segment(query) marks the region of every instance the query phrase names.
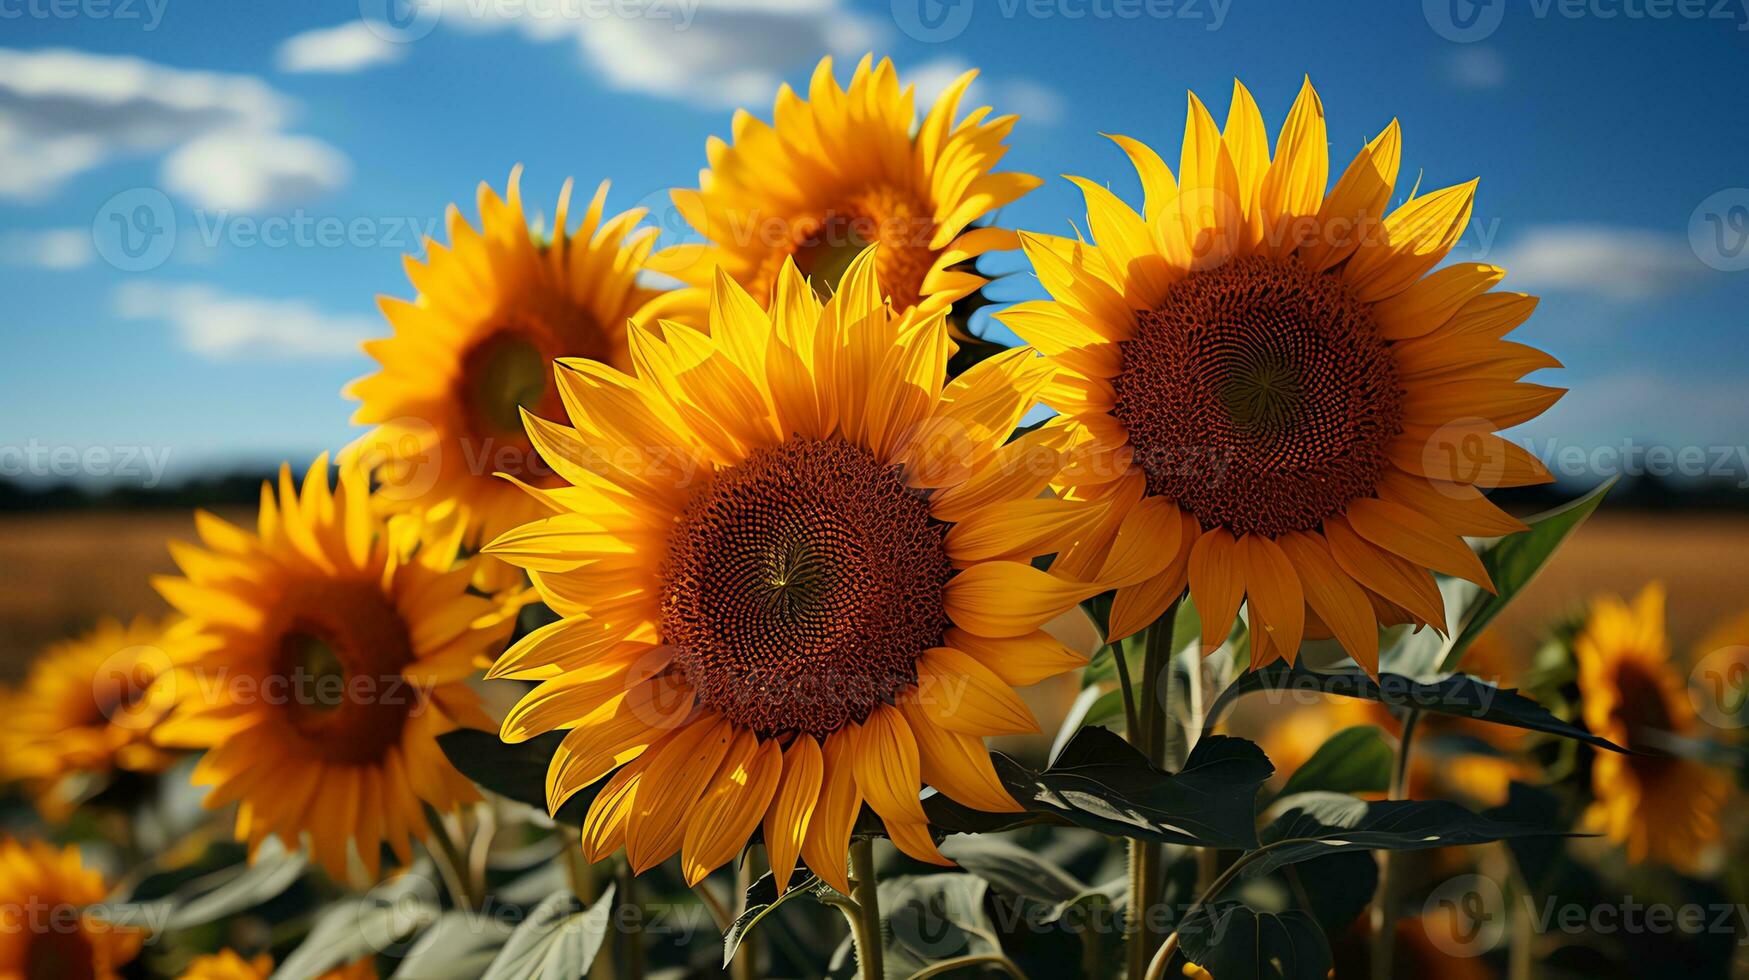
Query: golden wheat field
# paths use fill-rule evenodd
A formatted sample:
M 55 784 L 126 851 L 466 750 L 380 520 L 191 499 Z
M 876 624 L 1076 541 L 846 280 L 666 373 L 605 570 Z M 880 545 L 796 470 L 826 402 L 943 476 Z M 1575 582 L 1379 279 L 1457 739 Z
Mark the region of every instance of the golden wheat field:
M 12 581 L 0 596 L 0 676 L 14 680 L 39 646 L 83 629 L 102 615 L 162 614 L 164 601 L 153 591 L 147 577 L 175 571 L 164 541 L 193 536 L 193 520 L 186 512 L 167 510 L 7 515 L 0 519 L 0 560 Z M 1743 582 L 1749 581 L 1749 515 L 1684 515 L 1611 514 L 1606 506 L 1559 552 L 1529 589 L 1504 614 L 1498 624 L 1514 650 L 1527 650 L 1538 640 L 1540 628 L 1563 615 L 1580 611 L 1587 599 L 1601 592 L 1629 594 L 1647 580 L 1660 580 L 1682 601 L 1670 603 L 1668 619 L 1672 648 L 1684 654 L 1717 622 L 1741 611 L 1744 603 Z M 1070 615 L 1059 620 L 1064 640 L 1088 650 L 1096 639 L 1082 616 Z M 247 508 L 222 508 L 217 512 L 233 521 L 246 522 L 254 516 Z M 1073 696 L 1073 684 L 1064 678 L 1061 686 Z

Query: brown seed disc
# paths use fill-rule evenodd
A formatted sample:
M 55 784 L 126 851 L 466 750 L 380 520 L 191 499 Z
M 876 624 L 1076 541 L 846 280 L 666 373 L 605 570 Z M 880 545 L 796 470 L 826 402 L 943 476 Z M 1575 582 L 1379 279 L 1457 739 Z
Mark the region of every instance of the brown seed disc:
M 943 545 L 944 525 L 930 518 L 926 502 L 868 451 L 840 440 L 795 439 L 777 447 L 757 450 L 696 494 L 674 530 L 664 574 L 661 638 L 678 649 L 677 660 L 702 703 L 765 736 L 798 731 L 822 737 L 870 712 L 916 679 L 915 661 L 924 650 L 939 645 L 947 624 L 942 592 L 952 570 Z
M 1268 534 L 1315 529 L 1357 497 L 1369 495 L 1386 464 L 1385 446 L 1402 429 L 1402 394 L 1393 359 L 1366 306 L 1355 299 L 1336 276 L 1314 273 L 1294 262 L 1248 256 L 1189 276 L 1172 286 L 1158 309 L 1139 313 L 1135 336 L 1122 344 L 1122 368 L 1116 380 L 1116 416 L 1126 428 L 1151 493 L 1170 497 L 1207 527 Z
M 277 707 L 289 729 L 298 735 L 311 755 L 332 763 L 354 765 L 379 763 L 400 743 L 404 726 L 421 696 L 401 673 L 415 660 L 409 627 L 399 611 L 374 582 L 367 580 L 318 578 L 291 583 L 277 613 L 267 675 L 261 682 L 260 701 Z

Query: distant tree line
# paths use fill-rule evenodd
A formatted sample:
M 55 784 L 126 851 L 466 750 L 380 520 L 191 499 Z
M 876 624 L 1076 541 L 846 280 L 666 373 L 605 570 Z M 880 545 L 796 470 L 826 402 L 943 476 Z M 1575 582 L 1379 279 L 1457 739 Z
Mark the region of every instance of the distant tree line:
M 130 485 L 90 486 L 73 483 L 26 482 L 0 477 L 0 513 L 172 509 L 256 504 L 262 480 L 274 478 L 272 471 L 240 471 L 197 478 L 173 485 L 162 485 L 149 489 Z M 1749 490 L 1742 488 L 1740 477 L 1724 477 L 1707 480 L 1677 480 L 1656 476 L 1627 477 L 1612 493 L 1606 506 L 1614 511 L 1677 512 L 1749 511 Z M 1553 484 L 1495 491 L 1491 497 L 1513 513 L 1531 514 L 1560 505 L 1589 490 L 1590 486 L 1565 481 Z

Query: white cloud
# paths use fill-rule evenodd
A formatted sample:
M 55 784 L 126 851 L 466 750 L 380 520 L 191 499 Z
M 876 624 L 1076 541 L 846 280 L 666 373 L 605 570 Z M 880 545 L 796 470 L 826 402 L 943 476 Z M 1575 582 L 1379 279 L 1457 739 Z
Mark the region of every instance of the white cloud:
M 1448 80 L 1459 87 L 1469 89 L 1493 89 L 1504 85 L 1508 77 L 1508 68 L 1504 57 L 1494 49 L 1469 45 L 1453 47 L 1445 57 L 1444 68 Z
M 94 256 L 91 230 L 86 228 L 53 228 L 29 231 L 21 230 L 11 232 L 0 238 L 0 259 L 9 264 L 61 271 L 79 268 L 88 264 Z
M 259 211 L 279 201 L 307 199 L 341 186 L 349 175 L 350 166 L 346 158 L 332 147 L 313 138 L 275 133 L 241 133 L 232 131 L 204 137 L 185 144 L 165 159 L 162 172 L 168 188 L 203 208 Z
M 1052 125 L 1064 118 L 1067 108 L 1067 100 L 1053 89 L 1026 78 L 993 79 L 981 72 L 968 91 L 961 107 L 991 105 L 996 115 L 1019 114 L 1024 122 Z M 901 74 L 902 80 L 916 85 L 920 113 L 970 67 L 957 59 L 948 57 L 927 62 Z
M 1644 442 L 1742 444 L 1741 434 L 1749 425 L 1749 399 L 1744 399 L 1739 381 L 1677 376 L 1657 372 L 1635 371 L 1591 377 L 1573 381 L 1558 378 L 1551 383 L 1572 385 L 1571 390 L 1544 415 L 1512 432 L 1513 437 L 1534 440 L 1531 447 L 1544 456 L 1549 448 L 1565 445 L 1617 445 L 1628 439 Z
M 1684 288 L 1706 270 L 1683 239 L 1640 229 L 1593 225 L 1535 226 L 1507 245 L 1496 255 L 1483 258 L 1508 270 L 1507 286 L 1516 290 L 1586 292 L 1617 300 L 1644 300 Z
M 404 56 L 405 45 L 395 44 L 386 39 L 382 31 L 360 19 L 329 28 L 313 29 L 293 36 L 281 43 L 276 52 L 276 63 L 280 70 L 287 72 L 352 73 L 374 66 L 396 62 Z
M 66 180 L 118 157 L 174 153 L 192 143 L 221 136 L 236 144 L 259 139 L 266 148 L 288 138 L 281 132 L 295 109 L 292 101 L 251 75 L 177 69 L 134 57 L 94 54 L 67 49 L 28 51 L 0 49 L 0 197 L 36 200 L 52 195 Z M 323 145 L 323 152 L 309 152 L 315 141 L 300 137 L 302 150 L 284 165 L 270 168 L 257 164 L 254 207 L 281 203 L 313 188 L 330 188 L 339 151 Z M 297 173 L 292 168 L 298 162 L 316 169 Z
M 472 0 L 445 0 L 440 23 L 465 30 L 515 30 L 528 39 L 543 42 L 572 40 L 587 62 L 611 87 L 714 107 L 769 104 L 784 74 L 810 64 L 823 52 L 851 58 L 869 49 L 881 35 L 878 25 L 850 11 L 841 0 L 627 0 L 612 4 L 582 0 L 533 0 L 495 4 Z
M 148 281 L 125 282 L 115 293 L 115 311 L 122 318 L 160 321 L 172 325 L 183 348 L 197 355 L 216 360 L 249 357 L 327 358 L 356 354 L 362 341 L 381 332 L 374 318 L 361 315 L 323 313 L 302 300 L 263 298 L 228 294 L 203 284 L 165 284 Z

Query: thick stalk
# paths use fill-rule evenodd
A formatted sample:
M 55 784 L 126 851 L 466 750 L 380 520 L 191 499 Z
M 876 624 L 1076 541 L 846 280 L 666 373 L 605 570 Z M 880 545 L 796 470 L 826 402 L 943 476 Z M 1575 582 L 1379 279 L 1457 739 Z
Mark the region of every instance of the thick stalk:
M 1143 665 L 1138 705 L 1139 722 L 1131 740 L 1153 766 L 1163 767 L 1167 758 L 1173 724 L 1171 706 L 1174 685 L 1170 665 L 1171 648 L 1178 605 L 1176 601 L 1146 632 L 1143 641 Z M 1131 931 L 1128 953 L 1128 977 L 1132 980 L 1142 980 L 1157 938 L 1156 932 L 1151 926 L 1153 904 L 1158 894 L 1162 853 L 1160 846 L 1154 842 L 1130 838 L 1129 843 L 1129 868 Z
M 861 979 L 866 980 L 883 980 L 883 941 L 877 879 L 875 874 L 872 839 L 864 838 L 852 843 L 850 851 L 853 896 L 857 909 L 852 921 L 852 928 Z
M 1531 908 L 1529 887 L 1509 847 L 1503 842 L 1497 842 L 1486 851 L 1480 872 L 1503 886 L 1506 903 L 1509 938 L 1507 980 L 1531 980 L 1535 972 L 1535 923 Z
M 1393 851 L 1381 850 L 1377 855 L 1379 874 L 1371 912 L 1371 976 L 1376 980 L 1391 980 L 1394 952 L 1395 917 L 1394 913 L 1395 891 Z M 1405 798 L 1413 741 L 1420 715 L 1419 709 L 1411 708 L 1405 717 L 1395 759 L 1395 764 L 1389 789 L 1389 800 L 1401 800 Z
M 645 953 L 643 945 L 644 932 L 643 928 L 644 914 L 637 888 L 637 879 L 628 860 L 618 865 L 617 900 L 634 911 L 633 921 L 636 925 L 622 934 L 626 980 L 642 980 L 645 972 Z
M 729 966 L 732 980 L 758 980 L 760 974 L 758 970 L 758 947 L 754 936 L 745 936 Z M 736 866 L 734 910 L 737 920 L 746 910 L 747 896 L 754 880 L 753 853 L 749 851 Z
M 1125 714 L 1125 733 L 1134 745 L 1139 735 L 1141 722 L 1135 701 L 1129 669 L 1120 644 L 1110 644 L 1109 648 L 1114 658 L 1114 671 L 1119 679 L 1121 696 Z

